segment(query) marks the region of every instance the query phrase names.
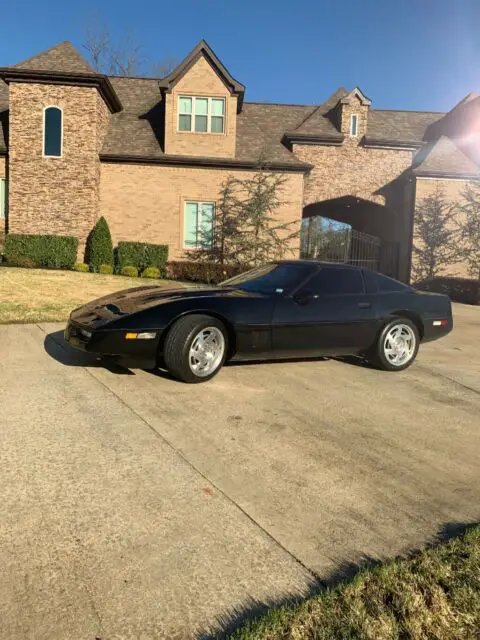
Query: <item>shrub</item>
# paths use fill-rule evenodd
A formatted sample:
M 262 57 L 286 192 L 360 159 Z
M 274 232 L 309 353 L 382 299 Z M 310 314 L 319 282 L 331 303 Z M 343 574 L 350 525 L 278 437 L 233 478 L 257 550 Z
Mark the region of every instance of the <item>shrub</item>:
M 212 284 L 216 284 L 232 277 L 247 270 L 238 265 L 221 265 L 217 263 L 208 262 L 178 261 L 167 262 L 166 277 L 175 280 L 184 280 Z
M 124 266 L 135 265 L 140 272 L 149 267 L 155 267 L 159 270 L 161 275 L 164 275 L 166 262 L 168 258 L 168 246 L 144 243 L 140 242 L 119 242 L 116 254 L 118 267 L 121 270 Z
M 113 246 L 110 231 L 107 223 L 103 215 L 97 222 L 87 239 L 86 250 L 86 261 L 90 266 L 91 271 L 97 272 L 101 265 L 113 265 Z
M 89 272 L 89 265 L 85 263 L 76 263 L 74 266 L 74 270 L 78 272 Z
M 151 278 L 156 279 L 160 278 L 160 270 L 156 267 L 146 267 L 141 274 L 142 279 L 143 278 Z
M 438 277 L 433 279 L 417 282 L 414 286 L 416 289 L 429 291 L 448 295 L 452 301 L 469 304 L 480 305 L 480 280 L 469 279 L 465 278 L 447 277 Z
M 125 265 L 127 266 L 122 267 L 120 271 L 120 274 L 125 276 L 134 277 L 138 277 L 138 270 L 135 266 L 129 265 Z
M 113 265 L 109 264 L 101 264 L 99 267 L 99 272 L 100 274 L 109 275 L 113 274 Z
M 30 261 L 29 266 L 65 269 L 73 269 L 76 260 L 78 245 L 78 239 L 71 236 L 37 235 L 15 234 L 7 234 L 5 240 L 5 245 L 4 254 L 9 264 L 18 264 L 22 261 Z
M 8 265 L 11 266 L 25 268 L 36 268 L 38 265 L 33 262 L 30 258 L 28 258 L 21 256 L 19 256 L 12 259 L 8 262 Z

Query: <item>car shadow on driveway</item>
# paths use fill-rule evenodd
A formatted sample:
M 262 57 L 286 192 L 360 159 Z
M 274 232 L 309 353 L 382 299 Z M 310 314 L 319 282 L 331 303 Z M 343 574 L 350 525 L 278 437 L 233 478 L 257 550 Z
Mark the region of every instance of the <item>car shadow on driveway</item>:
M 104 357 L 103 358 L 71 347 L 64 339 L 63 331 L 56 331 L 46 335 L 44 341 L 44 349 L 49 356 L 64 366 L 78 367 L 101 368 L 105 369 L 114 374 L 121 375 L 136 376 L 135 370 L 120 365 L 114 361 Z M 144 370 L 148 373 L 167 380 L 176 381 L 166 370 L 157 368 L 152 370 Z
M 105 368 L 113 373 L 121 375 L 135 375 L 133 371 L 119 366 L 115 363 L 96 356 L 73 348 L 64 341 L 63 331 L 57 331 L 52 333 L 47 334 L 44 340 L 44 348 L 47 354 L 62 365 L 77 367 L 98 367 Z
M 272 608 L 290 607 L 319 595 L 323 592 L 345 582 L 351 581 L 355 575 L 364 570 L 396 560 L 414 557 L 422 550 L 413 549 L 404 555 L 384 561 L 366 555 L 361 558 L 359 562 L 344 562 L 334 571 L 323 579 L 313 576 L 303 597 L 285 596 L 284 598 L 267 600 L 262 602 L 254 599 L 250 599 L 243 603 L 234 607 L 227 613 L 222 614 L 217 617 L 214 633 L 197 632 L 194 640 L 227 640 L 235 631 L 258 618 L 262 617 Z M 469 529 L 479 526 L 479 522 L 460 523 L 456 522 L 450 522 L 442 525 L 436 535 L 425 545 L 426 549 L 434 547 L 447 542 L 453 538 L 464 536 Z

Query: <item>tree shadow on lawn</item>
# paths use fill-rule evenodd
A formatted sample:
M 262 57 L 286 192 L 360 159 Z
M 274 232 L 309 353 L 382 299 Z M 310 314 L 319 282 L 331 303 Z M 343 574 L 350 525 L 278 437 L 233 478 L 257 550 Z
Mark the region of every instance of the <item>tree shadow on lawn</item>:
M 195 636 L 195 640 L 223 640 L 248 623 L 265 615 L 271 608 L 288 607 L 296 605 L 308 599 L 319 595 L 325 590 L 349 581 L 360 571 L 372 568 L 385 562 L 369 556 L 362 556 L 358 562 L 342 562 L 337 569 L 324 578 L 313 576 L 302 596 L 288 595 L 278 599 L 268 599 L 261 601 L 250 599 L 240 605 L 233 607 L 230 611 L 220 615 L 216 619 L 215 628 L 212 633 L 198 632 Z M 463 523 L 451 522 L 443 525 L 435 536 L 421 550 L 415 549 L 402 556 L 398 556 L 387 561 L 409 558 L 415 556 L 426 548 L 434 547 L 446 542 L 455 537 L 463 536 L 467 530 L 480 524 L 479 522 Z

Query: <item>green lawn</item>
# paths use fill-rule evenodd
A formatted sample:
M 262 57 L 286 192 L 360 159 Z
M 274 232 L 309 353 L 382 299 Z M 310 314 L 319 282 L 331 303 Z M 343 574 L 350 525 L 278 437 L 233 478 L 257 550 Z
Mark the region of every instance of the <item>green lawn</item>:
M 349 640 L 357 639 L 380 640 L 459 640 L 480 638 L 480 527 L 474 527 L 465 535 L 429 549 L 410 559 L 398 560 L 359 573 L 352 581 L 326 591 L 297 605 L 272 610 L 263 618 L 249 624 L 230 636 L 230 640 Z
M 1 266 L 0 271 L 0 323 L 28 323 L 46 321 L 66 321 L 72 309 L 91 300 L 116 291 L 132 287 L 148 285 L 179 286 L 179 283 L 168 281 L 74 272 L 39 269 L 26 269 Z

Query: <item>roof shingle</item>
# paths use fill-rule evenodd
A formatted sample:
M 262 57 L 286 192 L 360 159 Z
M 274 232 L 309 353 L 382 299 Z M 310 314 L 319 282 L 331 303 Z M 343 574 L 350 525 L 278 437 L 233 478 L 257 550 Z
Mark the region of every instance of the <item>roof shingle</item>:
M 92 74 L 96 73 L 69 41 L 65 41 L 37 55 L 31 57 L 13 66 L 16 68 L 32 71 L 45 71 L 75 74 Z

